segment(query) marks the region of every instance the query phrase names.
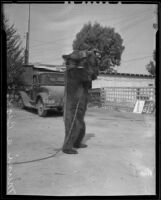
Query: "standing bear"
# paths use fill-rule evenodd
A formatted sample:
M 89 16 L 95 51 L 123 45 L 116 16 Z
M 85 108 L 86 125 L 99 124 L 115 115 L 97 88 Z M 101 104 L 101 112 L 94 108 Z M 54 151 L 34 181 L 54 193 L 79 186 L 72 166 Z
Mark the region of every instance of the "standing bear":
M 87 108 L 88 98 L 88 91 L 91 87 L 92 81 L 96 79 L 98 75 L 98 71 L 99 52 L 96 50 L 92 50 L 90 51 L 74 51 L 68 55 L 63 55 L 63 59 L 65 60 L 66 68 L 65 77 L 65 81 L 64 104 L 64 113 L 65 133 L 65 137 L 63 146 L 62 151 L 68 154 L 74 154 L 78 153 L 76 148 L 84 148 L 88 145 L 81 143 L 85 135 L 86 128 L 84 120 L 85 113 Z

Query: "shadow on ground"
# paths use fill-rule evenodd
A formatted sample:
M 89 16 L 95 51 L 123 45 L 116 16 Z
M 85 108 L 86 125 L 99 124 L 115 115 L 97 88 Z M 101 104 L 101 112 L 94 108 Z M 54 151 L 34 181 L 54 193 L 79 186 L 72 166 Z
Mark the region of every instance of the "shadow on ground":
M 83 140 L 84 142 L 85 143 L 93 137 L 95 137 L 95 134 L 91 133 L 87 133 L 84 138 Z
M 50 110 L 47 112 L 47 116 L 46 114 L 45 118 L 56 117 L 62 117 L 63 116 L 62 112 L 55 110 Z M 38 115 L 37 110 L 33 108 L 24 108 L 26 109 L 22 109 L 28 112 L 33 114 Z

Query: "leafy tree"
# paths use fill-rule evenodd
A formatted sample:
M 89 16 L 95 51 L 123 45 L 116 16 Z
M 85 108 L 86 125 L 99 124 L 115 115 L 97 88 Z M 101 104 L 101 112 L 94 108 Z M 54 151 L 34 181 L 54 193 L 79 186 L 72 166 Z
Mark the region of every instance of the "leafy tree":
M 120 65 L 122 53 L 125 47 L 123 45 L 123 40 L 119 34 L 115 32 L 114 28 L 101 26 L 98 22 L 93 25 L 89 22 L 89 23 L 84 25 L 80 32 L 76 35 L 76 39 L 73 42 L 73 50 L 89 50 L 93 48 L 95 48 L 101 51 L 101 57 L 99 67 L 100 65 L 100 71 L 106 71 L 111 72 L 115 71 L 114 67 Z
M 22 67 L 24 58 L 23 53 L 24 55 L 24 50 L 22 47 L 22 43 L 20 37 L 20 35 L 18 34 L 16 29 L 14 25 L 10 25 L 8 19 L 5 17 L 4 16 L 3 24 L 6 35 L 6 39 L 7 59 L 7 82 L 8 86 L 17 85 L 15 86 L 22 84 L 22 80 L 21 80 L 20 76 L 23 70 L 22 70 L 23 68 Z
M 156 52 L 154 49 L 153 54 L 153 61 L 150 61 L 146 66 L 147 71 L 152 75 L 155 75 L 156 73 L 156 63 L 155 65 L 156 59 Z

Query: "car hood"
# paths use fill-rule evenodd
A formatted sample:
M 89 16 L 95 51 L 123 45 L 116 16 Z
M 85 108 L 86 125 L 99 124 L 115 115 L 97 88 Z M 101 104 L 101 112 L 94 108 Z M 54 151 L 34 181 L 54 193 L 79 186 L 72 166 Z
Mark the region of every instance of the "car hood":
M 43 90 L 44 89 L 50 93 L 50 95 L 51 95 L 55 98 L 62 98 L 64 95 L 64 86 L 43 86 Z

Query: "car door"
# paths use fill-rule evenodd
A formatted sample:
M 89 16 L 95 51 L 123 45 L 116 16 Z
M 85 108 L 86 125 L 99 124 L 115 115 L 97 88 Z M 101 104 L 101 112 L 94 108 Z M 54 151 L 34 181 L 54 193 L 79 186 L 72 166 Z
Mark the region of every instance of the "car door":
M 33 76 L 33 81 L 31 93 L 31 100 L 35 102 L 36 100 L 37 94 L 39 91 L 40 86 L 38 78 L 38 76 L 36 75 Z

